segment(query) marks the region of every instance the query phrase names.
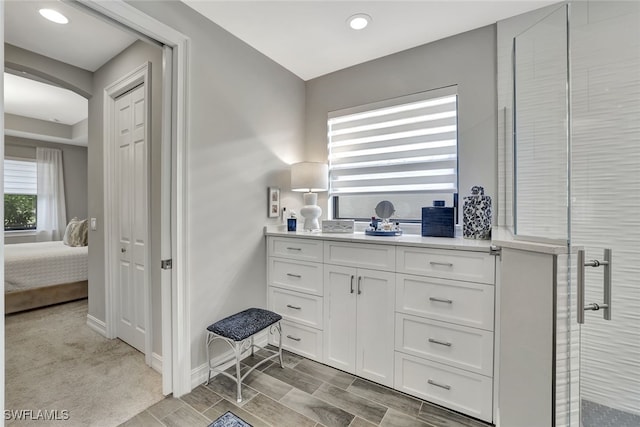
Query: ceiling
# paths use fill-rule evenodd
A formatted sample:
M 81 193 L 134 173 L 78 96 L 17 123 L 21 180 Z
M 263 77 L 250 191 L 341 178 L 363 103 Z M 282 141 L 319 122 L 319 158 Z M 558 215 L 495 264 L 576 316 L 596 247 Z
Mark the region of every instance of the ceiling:
M 5 95 L 4 107 L 7 113 L 31 118 L 59 123 L 72 126 L 87 118 L 88 100 L 72 91 L 31 79 L 8 73 L 4 73 Z M 39 108 L 33 108 L 35 104 Z
M 181 1 L 306 81 L 313 78 L 380 57 L 484 26 L 509 17 L 552 4 L 557 1 L 529 0 L 367 0 L 349 1 L 327 0 L 260 0 L 256 1 L 234 0 L 183 0 Z M 133 36 L 62 1 L 52 0 L 6 0 L 5 5 L 5 42 L 90 71 L 96 70 L 136 40 Z M 62 112 L 76 110 L 79 105 L 77 97 L 73 106 L 68 103 L 72 96 L 60 97 L 59 104 L 54 106 L 53 98 L 43 103 L 43 95 L 30 95 L 35 102 L 27 103 L 22 91 L 33 89 L 13 88 L 12 77 L 7 84 L 5 97 L 18 93 L 18 99 L 5 99 L 5 111 L 11 114 L 64 123 L 78 119 L 70 117 L 62 118 Z M 54 24 L 40 17 L 38 10 L 43 7 L 54 8 L 68 17 L 70 22 L 65 25 Z M 358 31 L 351 30 L 346 23 L 347 18 L 356 13 L 366 13 L 373 18 L 368 28 Z
M 5 5 L 5 20 L 4 24 L 5 42 L 25 49 L 89 71 L 95 71 L 110 59 L 135 41 L 134 37 L 95 17 L 91 16 L 80 10 L 64 2 L 55 0 L 6 0 Z M 63 13 L 69 20 L 68 24 L 62 25 L 53 23 L 41 17 L 38 12 L 41 8 L 51 8 Z
M 364 62 L 494 23 L 500 20 L 558 2 L 537 0 L 428 0 L 402 1 L 398 0 L 350 1 L 325 0 L 321 1 L 302 0 L 278 1 L 261 0 L 249 1 L 181 0 L 186 4 L 303 79 L 307 80 Z M 357 12 L 371 15 L 372 21 L 368 27 L 359 31 L 349 29 L 346 20 Z
M 4 29 L 6 43 L 25 49 L 92 72 L 96 70 L 135 41 L 135 38 L 105 22 L 61 1 L 17 0 L 4 1 L 5 16 Z M 87 145 L 88 141 L 87 129 L 85 121 L 88 115 L 88 100 L 71 91 L 44 82 L 18 70 L 10 70 L 4 76 L 5 89 L 4 94 L 4 112 L 14 116 L 5 119 L 5 134 L 15 136 L 76 145 Z M 42 18 L 38 12 L 42 8 L 52 8 L 62 13 L 69 19 L 69 23 L 64 25 L 56 24 Z M 24 118 L 49 122 L 49 126 L 43 126 L 41 122 L 25 120 Z

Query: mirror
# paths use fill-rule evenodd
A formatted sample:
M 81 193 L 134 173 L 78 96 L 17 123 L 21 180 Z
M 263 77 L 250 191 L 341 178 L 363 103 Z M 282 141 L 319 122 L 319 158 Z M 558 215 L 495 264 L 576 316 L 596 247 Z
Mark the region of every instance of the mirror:
M 389 201 L 384 200 L 380 202 L 376 205 L 375 212 L 380 219 L 387 220 L 392 217 L 395 212 L 395 208 L 393 204 Z

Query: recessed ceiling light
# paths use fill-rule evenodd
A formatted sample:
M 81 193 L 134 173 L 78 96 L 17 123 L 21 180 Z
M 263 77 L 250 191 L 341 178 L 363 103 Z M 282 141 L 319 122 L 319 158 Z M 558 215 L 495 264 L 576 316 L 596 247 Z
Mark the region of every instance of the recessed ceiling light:
M 39 10 L 39 13 L 45 18 L 55 23 L 62 24 L 66 24 L 69 22 L 68 18 L 61 13 L 55 10 L 43 8 Z
M 368 26 L 372 19 L 369 15 L 363 13 L 359 13 L 351 16 L 348 18 L 347 22 L 352 29 L 357 30 L 361 30 Z

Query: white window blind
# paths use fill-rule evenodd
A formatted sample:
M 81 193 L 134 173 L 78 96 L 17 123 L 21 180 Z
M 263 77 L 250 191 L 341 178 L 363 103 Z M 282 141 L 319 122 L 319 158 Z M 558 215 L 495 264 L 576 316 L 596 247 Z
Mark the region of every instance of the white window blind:
M 457 193 L 457 96 L 455 86 L 408 96 L 379 103 L 331 113 L 328 122 L 330 195 L 335 196 L 386 193 Z
M 37 195 L 37 166 L 35 161 L 10 159 L 4 159 L 4 194 Z

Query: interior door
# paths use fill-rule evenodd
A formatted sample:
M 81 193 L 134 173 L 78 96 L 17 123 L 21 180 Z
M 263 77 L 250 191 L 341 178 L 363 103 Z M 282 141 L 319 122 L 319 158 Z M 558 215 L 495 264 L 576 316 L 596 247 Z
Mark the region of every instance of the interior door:
M 147 260 L 148 256 L 148 224 L 147 141 L 146 122 L 148 117 L 145 96 L 145 88 L 143 84 L 122 95 L 115 100 L 115 123 L 117 147 L 116 165 L 118 184 L 118 195 L 117 199 L 119 216 L 117 229 L 119 245 L 118 285 L 117 336 L 144 354 L 149 304 Z
M 580 324 L 580 425 L 584 427 L 609 426 L 623 427 L 640 426 L 640 217 L 638 213 L 640 206 L 640 4 L 636 2 L 615 2 L 592 1 L 572 3 L 570 11 L 571 85 L 571 203 L 570 244 L 583 255 L 576 260 L 578 270 L 576 311 Z

